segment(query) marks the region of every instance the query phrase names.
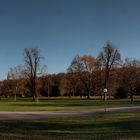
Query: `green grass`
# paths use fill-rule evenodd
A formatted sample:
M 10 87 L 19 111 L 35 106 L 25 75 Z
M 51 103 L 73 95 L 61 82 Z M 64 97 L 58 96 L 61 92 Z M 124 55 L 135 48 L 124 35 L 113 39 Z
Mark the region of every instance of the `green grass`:
M 56 140 L 139 140 L 140 138 L 140 111 L 134 111 L 136 112 L 119 113 L 111 114 L 93 115 L 71 118 L 60 118 L 46 119 L 24 120 L 1 121 L 0 122 L 0 139 L 3 140 Z
M 47 99 L 44 99 L 40 100 L 40 103 L 32 102 L 31 100 L 19 99 L 19 100 L 15 102 L 11 100 L 5 99 L 0 100 L 0 111 L 41 111 L 58 110 L 74 110 L 89 109 L 102 108 L 104 107 L 104 103 L 102 100 L 96 99 L 87 100 L 85 99 L 79 99 L 75 98 L 75 99 L 66 98 L 62 99 L 58 98 L 51 98 Z M 116 100 L 112 99 L 107 101 L 107 107 L 116 107 L 129 106 L 136 106 L 140 105 L 140 99 L 138 98 L 136 99 L 134 99 L 134 103 L 131 105 L 130 103 L 130 99 Z
M 0 140 L 58 140 L 114 140 L 140 140 L 140 111 L 134 111 L 136 112 L 117 113 L 113 114 L 91 115 L 79 117 L 62 118 L 42 119 L 15 120 L 6 120 L 0 121 Z M 38 104 L 28 99 L 20 99 L 15 102 L 11 100 L 4 99 L 0 100 L 0 111 L 38 111 L 59 110 L 74 110 L 89 109 L 102 108 L 104 107 L 104 103 L 102 100 L 96 99 L 89 100 L 73 98 L 72 99 L 60 98 L 50 98 L 48 99 L 42 99 Z M 107 101 L 107 107 L 136 106 L 140 106 L 140 100 L 138 97 L 131 106 L 130 99 L 118 100 L 111 99 Z

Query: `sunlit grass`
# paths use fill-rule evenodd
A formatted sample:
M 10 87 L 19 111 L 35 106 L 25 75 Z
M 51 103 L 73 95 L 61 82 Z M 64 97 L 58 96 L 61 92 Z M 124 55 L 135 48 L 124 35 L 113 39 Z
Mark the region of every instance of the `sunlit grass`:
M 89 100 L 83 99 L 72 99 L 66 98 L 68 99 L 54 98 L 50 98 L 48 99 L 43 99 L 38 103 L 30 101 L 32 100 L 26 99 L 20 99 L 16 101 L 16 102 L 12 100 L 4 99 L 0 100 L 0 111 L 41 111 L 58 110 L 74 110 L 89 109 L 102 108 L 104 107 L 104 103 L 102 100 L 98 99 L 93 99 Z M 106 105 L 108 108 L 111 107 L 115 107 L 132 106 L 136 106 L 140 105 L 140 99 L 135 99 L 133 104 L 130 104 L 130 99 L 117 100 L 111 99 L 107 101 Z

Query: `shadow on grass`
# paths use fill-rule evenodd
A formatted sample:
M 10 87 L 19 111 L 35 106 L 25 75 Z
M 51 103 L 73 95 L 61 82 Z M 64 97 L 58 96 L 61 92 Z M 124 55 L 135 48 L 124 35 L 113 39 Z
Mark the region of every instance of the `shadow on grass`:
M 105 140 L 117 137 L 125 137 L 125 138 L 133 136 L 140 137 L 140 120 L 131 119 L 129 120 L 118 120 L 114 122 L 111 120 L 112 121 L 99 120 L 92 118 L 91 121 L 88 121 L 88 117 L 86 120 L 81 120 L 85 118 L 83 118 L 77 119 L 72 118 L 70 119 L 57 119 L 29 120 L 8 121 L 1 121 L 0 124 L 0 134 L 4 134 L 9 133 L 22 136 L 21 135 L 26 136 L 31 135 L 35 135 L 42 136 L 40 135 L 47 136 L 45 137 L 50 136 L 54 139 L 61 135 L 64 139 L 68 137 L 73 138 L 69 136 L 73 136 L 74 139 L 85 139 L 90 138 L 88 139 L 96 137 L 97 139 L 100 138 L 105 139 Z

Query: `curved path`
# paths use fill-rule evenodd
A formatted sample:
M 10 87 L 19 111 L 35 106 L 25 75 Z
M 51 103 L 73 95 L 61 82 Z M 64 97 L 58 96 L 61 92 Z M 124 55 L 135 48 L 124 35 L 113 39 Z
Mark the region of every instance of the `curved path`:
M 91 115 L 103 114 L 110 113 L 124 112 L 135 111 L 140 110 L 140 106 L 135 106 L 133 107 L 123 107 L 107 108 L 105 113 L 105 109 L 100 109 L 84 110 L 77 110 L 61 111 L 29 111 L 31 112 L 27 111 L 21 112 L 20 111 L 14 112 L 0 111 L 0 120 L 5 120 L 22 119 L 30 119 L 47 118 L 52 118 L 67 117 L 80 116 L 92 114 Z

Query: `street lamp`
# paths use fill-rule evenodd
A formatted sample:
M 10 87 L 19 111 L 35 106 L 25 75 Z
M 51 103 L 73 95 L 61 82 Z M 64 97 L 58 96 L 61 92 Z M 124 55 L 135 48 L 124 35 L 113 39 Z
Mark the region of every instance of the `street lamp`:
M 105 113 L 106 111 L 106 105 L 107 97 L 106 96 L 108 91 L 107 88 L 104 88 L 103 93 L 104 91 L 104 101 Z

